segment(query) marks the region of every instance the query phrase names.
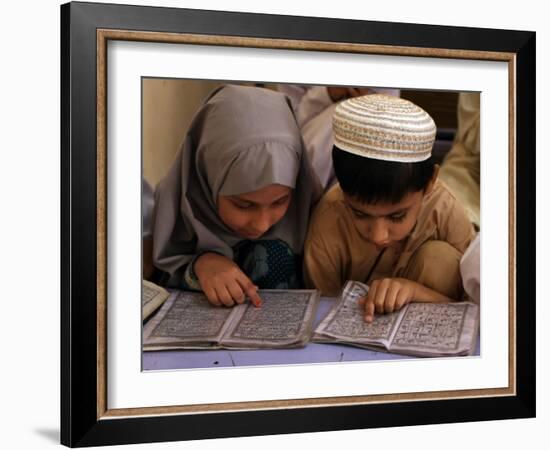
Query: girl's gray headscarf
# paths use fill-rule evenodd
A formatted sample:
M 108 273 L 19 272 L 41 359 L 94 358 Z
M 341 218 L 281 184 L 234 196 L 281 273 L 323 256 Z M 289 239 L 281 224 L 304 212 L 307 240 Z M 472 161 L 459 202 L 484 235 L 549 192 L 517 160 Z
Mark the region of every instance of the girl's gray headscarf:
M 154 247 L 153 251 L 154 265 L 172 275 L 201 251 L 211 250 L 233 258 L 232 247 L 242 239 L 223 223 L 217 214 L 217 197 L 243 194 L 261 189 L 271 184 L 280 184 L 293 188 L 292 200 L 284 217 L 259 239 L 279 239 L 287 243 L 297 255 L 302 253 L 311 208 L 320 196 L 321 188 L 307 157 L 289 99 L 285 95 L 262 88 L 227 85 L 214 91 L 193 119 L 185 139 L 167 176 L 159 183 L 156 192 L 153 237 Z

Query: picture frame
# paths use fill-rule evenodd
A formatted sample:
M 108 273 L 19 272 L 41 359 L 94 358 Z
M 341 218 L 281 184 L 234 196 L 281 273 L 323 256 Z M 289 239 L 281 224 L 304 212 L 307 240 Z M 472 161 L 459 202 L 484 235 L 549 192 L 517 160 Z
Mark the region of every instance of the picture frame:
M 375 22 L 86 3 L 71 3 L 61 6 L 61 211 L 61 442 L 68 447 L 321 431 L 424 424 L 535 417 L 535 303 L 529 300 L 535 297 L 535 33 L 530 32 Z M 343 54 L 371 54 L 432 58 L 500 61 L 507 64 L 509 76 L 509 193 L 508 251 L 509 255 L 508 386 L 483 390 L 443 391 L 407 394 L 312 398 L 292 398 L 259 402 L 210 403 L 203 405 L 178 405 L 146 408 L 112 409 L 108 405 L 107 308 L 107 167 L 107 45 L 109 41 L 150 42 L 236 48 L 283 49 L 297 52 L 314 51 Z

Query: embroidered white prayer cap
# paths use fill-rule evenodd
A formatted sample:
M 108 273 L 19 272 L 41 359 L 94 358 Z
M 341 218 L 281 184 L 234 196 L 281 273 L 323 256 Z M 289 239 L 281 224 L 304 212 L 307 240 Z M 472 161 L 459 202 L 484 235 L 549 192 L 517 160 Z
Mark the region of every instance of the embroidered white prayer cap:
M 436 126 L 430 115 L 420 107 L 409 101 L 398 97 L 378 94 L 373 94 L 348 99 L 342 102 L 336 107 L 333 117 L 334 144 L 340 149 L 358 155 L 381 160 L 401 162 L 419 162 L 428 159 L 431 155 L 436 133 Z

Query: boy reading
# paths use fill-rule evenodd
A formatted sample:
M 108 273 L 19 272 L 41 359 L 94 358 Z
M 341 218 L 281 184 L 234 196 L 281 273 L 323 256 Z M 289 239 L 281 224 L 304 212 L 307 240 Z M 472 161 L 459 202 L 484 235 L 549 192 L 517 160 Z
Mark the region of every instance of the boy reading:
M 357 280 L 371 285 L 368 295 L 363 299 L 365 320 L 371 323 L 375 313 L 381 314 L 396 311 L 411 301 L 430 302 L 448 302 L 462 299 L 463 292 L 460 271 L 460 258 L 474 236 L 474 230 L 464 209 L 438 177 L 439 167 L 434 164 L 431 154 L 436 132 L 435 122 L 423 109 L 404 99 L 383 95 L 368 95 L 347 100 L 339 104 L 334 113 L 333 120 L 334 137 L 333 162 L 338 183 L 326 193 L 316 208 L 311 220 L 305 247 L 304 267 L 306 283 L 320 290 L 323 295 L 336 296 L 347 280 Z

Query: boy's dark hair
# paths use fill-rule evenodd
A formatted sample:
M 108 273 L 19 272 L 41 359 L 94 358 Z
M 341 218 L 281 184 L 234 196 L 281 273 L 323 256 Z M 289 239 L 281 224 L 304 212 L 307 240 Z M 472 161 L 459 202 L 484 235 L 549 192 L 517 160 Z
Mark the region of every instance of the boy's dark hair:
M 380 202 L 387 203 L 398 203 L 408 193 L 420 191 L 426 189 L 433 176 L 435 165 L 433 157 L 421 162 L 397 162 L 374 159 L 353 154 L 334 146 L 332 151 L 333 163 L 336 177 L 344 193 L 364 203 L 376 204 Z

